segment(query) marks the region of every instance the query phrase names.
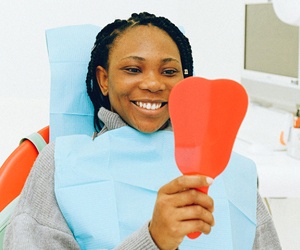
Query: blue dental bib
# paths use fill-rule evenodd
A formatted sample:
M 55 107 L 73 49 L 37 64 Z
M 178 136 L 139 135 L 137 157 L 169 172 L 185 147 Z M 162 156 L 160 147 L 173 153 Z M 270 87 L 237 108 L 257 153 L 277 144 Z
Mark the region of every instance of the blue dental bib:
M 113 249 L 128 236 L 140 228 L 151 219 L 158 189 L 181 174 L 176 165 L 174 154 L 174 134 L 170 131 L 159 131 L 148 135 L 126 126 L 105 133 L 94 140 L 85 135 L 77 135 L 56 138 L 55 159 L 55 193 L 58 204 L 74 236 L 82 249 Z M 256 185 L 257 179 L 255 166 L 253 162 L 233 152 L 231 158 L 225 171 L 215 179 L 214 183 L 209 189 L 209 195 L 214 199 L 215 209 L 214 215 L 216 224 L 209 235 L 202 235 L 193 241 L 186 236 L 179 249 L 252 249 L 256 228 L 256 204 L 257 194 Z

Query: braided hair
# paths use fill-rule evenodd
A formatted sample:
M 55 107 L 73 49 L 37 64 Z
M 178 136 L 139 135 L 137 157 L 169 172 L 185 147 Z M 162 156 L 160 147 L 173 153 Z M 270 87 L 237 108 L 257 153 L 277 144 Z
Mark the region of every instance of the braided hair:
M 110 109 L 110 103 L 108 97 L 103 95 L 98 84 L 96 76 L 96 70 L 97 66 L 101 66 L 107 70 L 108 66 L 109 52 L 113 45 L 113 43 L 117 37 L 130 27 L 141 25 L 148 25 L 150 24 L 159 28 L 166 32 L 176 44 L 179 50 L 183 71 L 183 77 L 185 78 L 193 75 L 193 61 L 191 47 L 188 38 L 186 38 L 177 26 L 164 17 L 158 17 L 153 14 L 145 12 L 138 14 L 134 13 L 128 20 L 123 20 L 117 19 L 103 28 L 98 34 L 91 53 L 91 58 L 88 67 L 88 71 L 86 79 L 87 92 L 91 100 L 94 107 L 94 126 L 96 131 L 100 131 L 101 127 L 100 121 L 97 114 L 101 106 L 107 109 Z

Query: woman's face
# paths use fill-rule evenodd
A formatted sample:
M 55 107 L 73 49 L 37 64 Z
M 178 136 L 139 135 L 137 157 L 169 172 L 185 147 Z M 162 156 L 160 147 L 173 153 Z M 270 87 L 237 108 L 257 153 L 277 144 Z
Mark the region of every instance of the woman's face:
M 108 71 L 98 65 L 97 72 L 97 78 L 103 95 L 108 95 L 110 102 L 113 111 L 119 114 L 126 123 L 138 130 L 142 132 L 149 133 L 156 131 L 163 127 L 169 119 L 168 104 L 169 95 L 171 90 L 183 77 L 180 54 L 176 44 L 169 36 L 166 32 L 154 26 L 137 26 L 127 30 L 115 40 L 109 54 Z

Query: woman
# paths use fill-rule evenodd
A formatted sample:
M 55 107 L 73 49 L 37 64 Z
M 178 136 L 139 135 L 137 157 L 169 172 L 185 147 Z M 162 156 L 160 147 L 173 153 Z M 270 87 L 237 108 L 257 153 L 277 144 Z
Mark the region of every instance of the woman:
M 104 185 L 91 201 L 100 202 L 101 210 L 92 212 L 82 209 L 74 209 L 84 203 L 81 197 L 77 203 L 73 203 L 73 197 L 69 202 L 64 201 L 72 196 L 80 197 L 79 193 L 68 192 L 68 188 L 60 189 L 73 177 L 66 165 L 74 165 L 75 177 L 83 178 L 76 169 L 81 169 L 83 165 L 95 167 L 95 161 L 90 164 L 88 158 L 79 156 L 85 151 L 94 158 L 97 153 L 93 154 L 89 149 L 90 146 L 97 151 L 93 143 L 88 142 L 88 147 L 81 147 L 81 138 L 75 136 L 70 139 L 66 145 L 63 139 L 47 146 L 39 156 L 29 176 L 17 207 L 6 232 L 5 249 L 77 249 L 81 248 L 92 249 L 106 248 L 127 249 L 178 249 L 187 234 L 194 232 L 210 233 L 214 224 L 214 200 L 204 193 L 196 192 L 194 188 L 212 185 L 213 179 L 198 175 L 177 177 L 163 184 L 158 190 L 152 217 L 144 221 L 144 225 L 116 240 L 113 230 L 109 231 L 112 217 L 106 220 L 106 214 L 116 214 L 116 223 L 120 224 L 121 217 L 127 217 L 118 211 L 112 212 L 108 204 L 112 196 L 104 194 L 114 189 Z M 115 148 L 105 141 L 108 135 L 116 135 L 121 130 L 135 135 L 135 130 L 140 134 L 154 136 L 162 131 L 170 131 L 172 128 L 169 121 L 168 98 L 171 90 L 180 80 L 193 74 L 193 61 L 189 41 L 169 19 L 145 13 L 132 15 L 128 20 L 118 20 L 106 26 L 97 36 L 92 52 L 86 81 L 88 93 L 93 103 L 95 112 L 94 127 L 99 132 L 95 142 L 104 148 L 103 157 L 96 161 L 98 165 Z M 257 201 L 257 222 L 256 233 L 252 249 L 280 249 L 279 241 L 272 221 L 258 194 Z M 96 224 L 103 224 L 106 231 L 87 233 L 89 226 L 85 227 L 86 220 L 90 226 L 98 213 L 104 219 Z M 104 235 L 105 239 L 113 241 L 112 247 L 101 241 L 99 245 L 89 235 L 95 233 Z M 129 152 L 131 140 L 130 136 L 121 147 Z M 91 188 L 82 196 L 95 195 Z M 66 159 L 69 154 L 77 155 L 70 162 Z M 88 182 L 92 182 L 93 175 L 90 175 Z M 68 178 L 63 174 L 66 169 Z M 102 173 L 108 169 L 104 166 Z M 119 155 L 110 159 L 118 159 Z M 123 185 L 124 190 L 129 187 Z M 137 217 L 142 217 L 142 212 Z M 94 214 L 90 218 L 89 213 Z M 73 182 L 68 187 L 73 186 Z

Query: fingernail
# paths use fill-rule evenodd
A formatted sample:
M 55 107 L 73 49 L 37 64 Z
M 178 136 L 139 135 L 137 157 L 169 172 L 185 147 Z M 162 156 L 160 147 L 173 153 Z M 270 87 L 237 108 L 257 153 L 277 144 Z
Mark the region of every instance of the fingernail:
M 214 179 L 210 177 L 206 177 L 206 180 L 209 186 L 213 183 Z

